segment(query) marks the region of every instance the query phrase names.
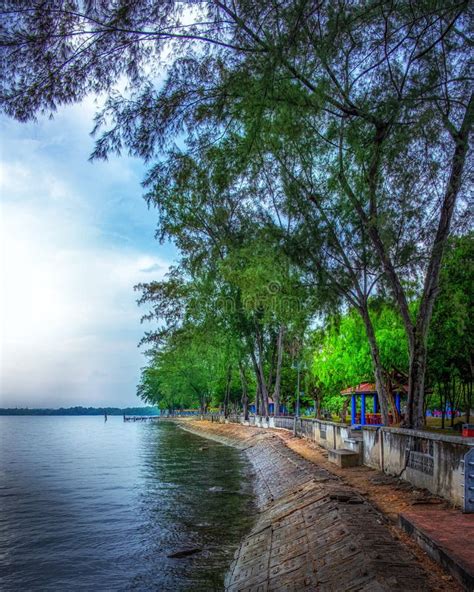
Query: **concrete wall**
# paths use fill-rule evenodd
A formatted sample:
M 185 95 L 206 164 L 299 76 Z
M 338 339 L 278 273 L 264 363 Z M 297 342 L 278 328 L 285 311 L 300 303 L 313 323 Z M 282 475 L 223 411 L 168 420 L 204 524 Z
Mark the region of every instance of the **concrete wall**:
M 370 427 L 366 427 L 361 431 L 363 439 L 363 464 L 376 469 L 382 470 L 382 447 L 381 443 L 382 437 L 382 431 L 378 428 Z
M 327 449 L 348 447 L 345 442 L 350 436 L 350 430 L 347 425 L 318 419 L 311 419 L 299 418 L 297 425 L 297 434 L 303 437 L 313 440 L 321 446 Z
M 465 438 L 399 428 L 365 426 L 360 432 L 362 439 L 354 439 L 349 425 L 324 420 L 299 418 L 296 421 L 296 430 L 298 435 L 315 442 L 325 449 L 333 449 L 348 448 L 359 452 L 362 464 L 398 477 L 407 481 L 420 488 L 424 488 L 458 506 L 463 505 L 463 458 L 474 444 L 474 438 Z M 241 422 L 247 425 L 254 425 L 261 428 L 294 429 L 295 421 L 293 417 L 276 417 L 264 418 L 257 416 L 250 416 L 249 421 L 245 423 L 241 417 Z M 223 421 L 223 417 L 213 416 L 213 420 Z M 230 421 L 240 421 L 237 416 Z
M 364 429 L 364 456 L 370 457 L 371 465 L 391 475 L 395 475 L 407 481 L 420 488 L 425 488 L 459 506 L 463 505 L 463 460 L 465 455 L 474 444 L 474 440 L 455 436 L 448 436 L 425 432 L 395 428 L 381 428 L 377 445 L 370 447 L 370 438 L 365 435 Z M 374 461 L 377 452 L 371 452 L 378 447 L 382 447 L 382 452 L 378 466 Z

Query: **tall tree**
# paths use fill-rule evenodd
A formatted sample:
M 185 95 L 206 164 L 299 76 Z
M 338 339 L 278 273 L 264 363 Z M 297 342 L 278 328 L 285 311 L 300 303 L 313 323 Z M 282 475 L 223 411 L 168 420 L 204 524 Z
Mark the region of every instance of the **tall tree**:
M 453 410 L 455 403 L 462 402 L 466 413 L 466 421 L 469 422 L 470 410 L 474 402 L 472 397 L 474 374 L 474 349 L 473 336 L 474 332 L 472 311 L 474 307 L 474 236 L 472 232 L 463 236 L 453 237 L 450 241 L 442 265 L 440 281 L 440 294 L 434 308 L 432 325 L 430 330 L 428 344 L 428 362 L 429 376 L 436 387 L 440 396 L 444 422 L 444 413 L 447 401 Z
M 403 320 L 410 352 L 407 426 L 416 427 L 423 423 L 426 340 L 438 287 L 441 262 L 464 181 L 474 114 L 468 58 L 471 6 L 466 0 L 405 0 L 388 4 L 374 0 L 366 2 L 258 2 L 221 0 L 188 6 L 180 2 L 125 1 L 67 2 L 31 0 L 26 7 L 10 0 L 3 3 L 0 36 L 1 61 L 0 98 L 4 110 L 22 121 L 84 97 L 88 93 L 108 92 L 105 108 L 97 122 L 97 130 L 103 129 L 94 154 L 100 157 L 124 149 L 148 159 L 183 136 L 190 150 L 197 137 L 213 143 L 243 122 L 234 122 L 233 107 L 241 97 L 252 100 L 254 108 L 246 127 L 250 138 L 258 136 L 260 120 L 280 104 L 307 110 L 307 135 L 319 135 L 331 147 L 327 163 L 318 162 L 315 177 L 331 187 L 335 198 L 347 200 L 363 226 L 389 284 Z M 411 315 L 405 279 L 409 271 L 404 253 L 411 248 L 419 253 L 420 306 L 415 316 Z M 130 94 L 122 97 L 116 90 L 123 76 L 128 77 Z M 157 84 L 166 59 L 167 79 L 158 89 Z

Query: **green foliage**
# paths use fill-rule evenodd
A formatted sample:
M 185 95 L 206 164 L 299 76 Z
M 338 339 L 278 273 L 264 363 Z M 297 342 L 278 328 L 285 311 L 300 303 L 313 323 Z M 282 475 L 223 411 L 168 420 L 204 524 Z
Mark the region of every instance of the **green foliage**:
M 373 382 L 373 374 L 369 347 L 363 323 L 359 315 L 353 310 L 349 310 L 346 314 L 331 318 L 325 327 L 314 332 L 314 354 L 311 370 L 322 391 L 324 407 L 333 412 L 338 412 L 344 400 L 339 394 L 341 390 L 365 382 Z M 406 372 L 408 364 L 408 353 L 402 324 L 397 313 L 389 303 L 373 299 L 370 304 L 370 310 L 384 369 L 388 372 L 394 369 Z
M 22 121 L 84 98 L 88 93 L 105 94 L 105 106 L 96 117 L 94 158 L 124 151 L 147 160 L 159 160 L 146 177 L 147 197 L 158 213 L 157 237 L 174 241 L 183 256 L 167 280 L 142 286 L 141 303 L 152 307 L 146 318 L 162 324 L 143 339 L 152 345 L 150 371 L 143 371 L 141 396 L 170 405 L 206 401 L 236 392 L 236 367 L 253 370 L 260 393 L 277 389 L 275 365 L 281 370 L 282 395 L 290 397 L 294 361 L 306 355 L 300 346 L 314 317 L 351 308 L 316 337 L 316 380 L 310 380 L 307 391 L 316 394 L 319 380 L 329 397 L 341 385 L 381 375 L 381 367 L 406 368 L 410 357 L 409 426 L 420 425 L 423 396 L 425 345 L 444 246 L 450 233 L 451 211 L 456 223 L 466 211 L 464 170 L 469 159 L 469 137 L 474 119 L 469 53 L 470 5 L 451 0 L 324 2 L 218 2 L 189 4 L 175 1 L 34 2 L 29 10 L 13 0 L 5 0 L 0 35 L 0 98 L 2 110 Z M 434 312 L 445 334 L 432 335 L 431 354 L 438 359 L 433 375 L 454 369 L 467 377 L 473 361 L 458 355 L 460 342 L 470 341 L 465 301 L 455 293 L 452 320 L 447 303 Z M 275 362 L 277 335 L 285 328 L 283 366 Z M 373 295 L 392 297 L 404 326 L 388 304 L 377 308 Z M 446 336 L 448 362 L 438 347 Z M 126 78 L 127 94 L 118 91 Z
M 452 239 L 446 253 L 440 279 L 439 295 L 434 309 L 432 325 L 429 337 L 429 362 L 431 378 L 436 382 L 442 382 L 454 374 L 464 382 L 473 381 L 474 358 L 474 320 L 472 312 L 474 308 L 474 233 L 470 234 Z
M 472 312 L 474 308 L 474 235 L 472 232 L 464 236 L 455 237 L 451 240 L 446 252 L 440 278 L 439 294 L 433 313 L 433 319 L 428 341 L 428 375 L 434 388 L 434 392 L 429 406 L 444 409 L 448 403 L 451 407 L 464 407 L 468 413 L 474 403 L 472 388 L 474 376 L 474 321 Z

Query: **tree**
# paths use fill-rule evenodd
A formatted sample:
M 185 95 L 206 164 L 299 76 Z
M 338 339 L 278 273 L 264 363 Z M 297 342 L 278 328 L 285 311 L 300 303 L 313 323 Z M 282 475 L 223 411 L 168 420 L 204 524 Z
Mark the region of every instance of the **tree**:
M 428 350 L 428 363 L 429 376 L 437 387 L 441 405 L 443 428 L 446 404 L 449 403 L 452 410 L 462 403 L 465 409 L 467 422 L 469 422 L 470 410 L 473 404 L 472 389 L 474 374 L 474 364 L 473 355 L 474 347 L 473 334 L 474 330 L 472 312 L 474 305 L 474 295 L 473 291 L 474 281 L 474 236 L 472 232 L 464 236 L 453 237 L 449 243 L 442 265 L 440 281 L 440 293 L 433 311 L 433 322 L 429 333 Z M 452 424 L 455 419 L 452 414 Z
M 313 359 L 310 367 L 321 393 L 321 405 L 325 405 L 333 411 L 339 411 L 345 399 L 338 394 L 345 388 L 369 381 L 372 371 L 370 348 L 363 322 L 356 310 L 349 310 L 346 314 L 331 317 L 325 326 L 315 331 L 313 335 Z M 395 373 L 408 372 L 408 353 L 402 323 L 393 306 L 389 303 L 373 298 L 369 303 L 369 311 L 380 351 L 381 361 L 384 373 L 388 377 Z M 397 418 L 393 389 L 396 385 L 392 384 L 389 390 L 393 417 Z
M 143 370 L 141 382 L 137 393 L 146 401 L 155 404 L 162 408 L 166 408 L 171 412 L 178 408 L 187 408 L 199 406 L 201 412 L 205 413 L 211 399 L 211 381 L 212 375 L 206 358 L 198 354 L 195 348 L 189 345 L 173 344 L 154 354 L 151 365 Z
M 0 38 L 2 72 L 0 91 L 3 110 L 23 121 L 42 111 L 54 111 L 58 105 L 82 99 L 88 92 L 109 94 L 105 107 L 98 119 L 96 131 L 102 130 L 94 155 L 100 157 L 124 149 L 148 159 L 180 138 L 190 151 L 196 141 L 217 142 L 236 128 L 244 128 L 249 147 L 258 136 L 262 119 L 270 119 L 278 104 L 306 112 L 306 135 L 320 137 L 327 146 L 327 158 L 312 163 L 313 177 L 324 189 L 331 189 L 330 202 L 350 204 L 369 240 L 403 319 L 410 354 L 407 426 L 416 427 L 423 423 L 426 340 L 437 291 L 442 257 L 462 191 L 474 114 L 468 62 L 470 4 L 466 1 L 438 0 L 402 1 L 388 5 L 377 1 L 345 3 L 217 1 L 195 5 L 187 10 L 180 2 L 100 2 L 30 2 L 26 8 L 13 1 L 4 2 Z M 420 284 L 420 306 L 413 317 L 405 280 L 411 274 Z M 244 122 L 232 109 L 242 99 L 252 106 L 250 119 Z M 164 57 L 173 51 L 177 58 L 169 60 L 164 84 L 155 88 Z M 129 80 L 130 96 L 119 96 L 116 86 L 124 75 Z M 306 198 L 317 204 L 327 197 L 319 192 Z M 418 254 L 416 270 L 413 265 L 412 251 Z M 374 369 L 380 367 L 373 347 Z M 365 314 L 369 338 L 372 330 Z

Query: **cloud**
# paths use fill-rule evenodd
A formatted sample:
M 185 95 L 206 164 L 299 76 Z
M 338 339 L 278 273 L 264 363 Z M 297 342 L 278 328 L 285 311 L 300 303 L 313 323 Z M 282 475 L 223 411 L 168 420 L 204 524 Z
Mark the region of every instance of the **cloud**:
M 75 397 L 92 405 L 98 399 L 110 399 L 108 381 L 121 377 L 128 389 L 133 388 L 141 361 L 135 347 L 141 332 L 133 285 L 150 279 L 145 269 L 153 269 L 154 278 L 162 277 L 168 268 L 168 261 L 127 247 L 119 248 L 96 244 L 97 230 L 84 219 L 75 218 L 68 212 L 9 204 L 2 207 L 2 235 L 1 239 L 3 288 L 0 305 L 2 316 L 2 393 L 15 393 L 15 399 L 31 401 L 48 400 L 51 392 L 66 388 L 71 390 L 60 395 L 64 402 L 76 403 Z M 134 392 L 129 392 L 125 398 L 133 401 Z M 130 363 L 135 365 L 131 372 Z
M 143 173 L 142 167 L 130 158 L 92 165 L 86 161 L 92 143 L 85 132 L 91 119 L 90 104 L 82 109 L 78 107 L 61 114 L 57 121 L 24 126 L 3 119 L 2 124 L 9 147 L 2 155 L 1 178 L 0 245 L 2 290 L 0 297 L 1 335 L 0 352 L 0 406 L 118 405 L 136 404 L 135 391 L 139 370 L 144 361 L 136 346 L 143 332 L 133 286 L 137 283 L 161 278 L 166 272 L 174 252 L 172 248 L 159 249 L 153 238 L 153 218 L 141 197 L 140 179 Z
M 145 273 L 150 273 L 158 271 L 160 271 L 160 265 L 155 263 L 151 263 L 141 269 L 140 268 L 140 272 Z

